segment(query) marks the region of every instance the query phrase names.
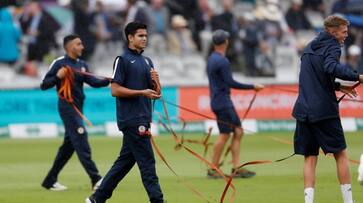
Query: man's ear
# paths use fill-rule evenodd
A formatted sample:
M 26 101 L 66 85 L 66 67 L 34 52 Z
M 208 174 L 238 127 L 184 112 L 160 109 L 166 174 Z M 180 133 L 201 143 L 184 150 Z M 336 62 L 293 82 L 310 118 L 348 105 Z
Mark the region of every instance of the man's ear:
M 64 51 L 65 49 L 66 53 L 69 49 L 70 44 L 69 46 L 69 44 L 71 43 L 67 43 L 64 47 Z
M 331 34 L 335 36 L 337 32 L 338 31 L 334 28 L 332 28 Z
M 334 36 L 336 35 L 336 29 L 334 28 L 327 28 L 326 31 L 330 34 Z
M 128 41 L 131 42 L 133 41 L 133 35 L 129 34 L 127 37 Z

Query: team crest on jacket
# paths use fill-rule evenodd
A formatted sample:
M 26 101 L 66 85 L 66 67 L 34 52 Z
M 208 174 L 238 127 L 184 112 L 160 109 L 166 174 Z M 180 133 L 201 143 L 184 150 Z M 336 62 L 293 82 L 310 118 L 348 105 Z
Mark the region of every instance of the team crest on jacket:
M 78 133 L 80 134 L 84 134 L 85 130 L 83 127 L 79 127 L 77 130 Z
M 146 132 L 146 127 L 142 125 L 138 127 L 139 134 L 140 132 L 141 134 Z

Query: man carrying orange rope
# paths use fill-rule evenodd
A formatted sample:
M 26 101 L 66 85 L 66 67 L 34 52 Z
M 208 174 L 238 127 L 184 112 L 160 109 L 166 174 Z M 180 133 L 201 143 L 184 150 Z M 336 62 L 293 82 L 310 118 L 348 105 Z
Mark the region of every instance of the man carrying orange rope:
M 224 148 L 229 138 L 231 133 L 233 133 L 231 148 L 233 169 L 232 167 L 232 173 L 234 173 L 236 168 L 240 165 L 240 144 L 243 134 L 240 118 L 238 116 L 231 99 L 230 94 L 230 88 L 241 89 L 249 89 L 257 91 L 262 90 L 265 86 L 257 84 L 256 85 L 240 83 L 234 80 L 231 73 L 229 60 L 224 56 L 229 43 L 228 39 L 230 34 L 223 30 L 216 30 L 213 34 L 212 39 L 214 47 L 214 52 L 212 52 L 208 59 L 207 66 L 207 71 L 209 82 L 209 86 L 211 98 L 211 107 L 217 118 L 217 122 L 220 133 L 214 145 L 214 149 L 212 159 L 212 163 L 216 166 L 218 166 Z M 255 176 L 255 173 L 246 169 L 240 169 L 235 173 L 235 177 L 247 178 Z M 208 178 L 224 178 L 214 169 L 209 169 L 207 175 Z
M 88 72 L 88 65 L 83 61 L 79 59 L 82 54 L 84 47 L 80 38 L 76 35 L 69 35 L 64 38 L 63 45 L 67 55 L 57 58 L 51 65 L 49 70 L 40 86 L 42 90 L 45 90 L 56 86 L 59 95 L 58 106 L 58 110 L 65 127 L 65 132 L 64 141 L 59 150 L 52 166 L 42 184 L 44 188 L 55 191 L 64 190 L 68 188 L 57 182 L 58 174 L 71 157 L 75 150 L 81 163 L 85 169 L 91 180 L 92 188 L 96 189 L 99 185 L 102 179 L 94 162 L 91 158 L 91 151 L 86 130 L 83 123 L 82 116 L 82 110 L 85 97 L 83 90 L 83 84 L 84 82 L 93 87 L 103 87 L 109 85 L 109 80 L 105 79 L 99 79 L 89 75 L 82 74 L 82 72 Z
M 350 96 L 357 96 L 353 86 L 347 86 L 334 81 L 337 77 L 343 80 L 363 82 L 363 76 L 341 65 L 339 61 L 341 54 L 341 48 L 348 34 L 348 28 L 349 22 L 341 16 L 328 16 L 324 21 L 325 30 L 319 33 L 318 36 L 307 45 L 301 58 L 301 67 L 299 75 L 299 94 L 293 110 L 293 115 L 296 120 L 296 128 L 294 138 L 294 148 L 295 154 L 299 154 L 304 156 L 304 166 L 303 170 L 304 178 L 304 193 L 305 203 L 314 203 L 315 175 L 319 152 L 320 147 L 325 154 L 332 153 L 336 161 L 337 173 L 344 203 L 353 203 L 347 148 L 339 113 L 338 101 L 334 91 L 341 91 Z
M 153 64 L 150 59 L 142 55 L 147 43 L 147 25 L 136 22 L 130 22 L 125 28 L 125 36 L 127 40 L 127 47 L 123 55 L 115 58 L 113 78 L 111 86 L 112 96 L 116 97 L 117 109 L 117 122 L 119 130 L 123 132 L 123 144 L 118 157 L 111 168 L 105 176 L 100 186 L 93 195 L 86 199 L 86 203 L 104 203 L 107 199 L 111 198 L 113 192 L 118 184 L 128 173 L 136 163 L 140 170 L 142 181 L 149 197 L 150 203 L 164 203 L 163 194 L 161 190 L 156 172 L 154 155 L 150 139 L 151 105 L 151 99 L 157 99 L 161 97 L 159 80 L 157 72 L 153 68 Z

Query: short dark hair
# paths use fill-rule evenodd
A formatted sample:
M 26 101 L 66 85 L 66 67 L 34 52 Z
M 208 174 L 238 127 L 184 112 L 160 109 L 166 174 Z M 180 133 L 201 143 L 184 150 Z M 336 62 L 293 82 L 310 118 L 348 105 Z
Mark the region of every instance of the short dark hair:
M 63 40 L 63 47 L 65 48 L 68 43 L 73 40 L 77 38 L 80 38 L 80 36 L 76 34 L 71 34 L 66 36 L 65 36 Z
M 128 35 L 135 35 L 135 33 L 136 33 L 138 29 L 146 29 L 147 31 L 147 25 L 143 23 L 137 22 L 131 22 L 127 24 L 124 30 L 126 39 L 128 43 Z

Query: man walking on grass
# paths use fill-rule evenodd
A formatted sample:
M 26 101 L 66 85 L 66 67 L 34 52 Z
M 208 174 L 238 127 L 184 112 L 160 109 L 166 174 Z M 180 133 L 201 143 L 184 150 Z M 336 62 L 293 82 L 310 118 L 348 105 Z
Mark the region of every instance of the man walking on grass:
M 241 122 L 235 109 L 230 96 L 230 88 L 241 89 L 249 89 L 258 91 L 264 88 L 264 86 L 260 85 L 245 84 L 235 81 L 232 76 L 229 60 L 225 56 L 226 50 L 229 44 L 229 32 L 222 30 L 216 30 L 213 34 L 212 40 L 214 46 L 214 50 L 208 58 L 207 67 L 207 71 L 209 82 L 209 86 L 211 98 L 211 107 L 218 120 L 218 126 L 220 133 L 214 145 L 213 151 L 212 162 L 215 166 L 219 165 L 220 158 L 224 148 L 231 134 L 233 134 L 231 148 L 233 169 L 232 167 L 232 173 L 236 172 L 234 177 L 247 178 L 255 176 L 255 172 L 250 171 L 244 168 L 235 171 L 235 168 L 239 167 L 240 163 L 240 143 L 243 136 L 243 130 L 241 126 Z M 215 169 L 209 169 L 207 173 L 207 178 L 223 178 Z
M 93 195 L 86 199 L 86 203 L 104 203 L 107 199 L 111 198 L 113 192 L 118 184 L 128 173 L 136 163 L 139 167 L 143 184 L 149 197 L 150 203 L 164 203 L 163 194 L 160 187 L 155 167 L 155 160 L 150 140 L 151 104 L 151 99 L 157 99 L 161 97 L 160 88 L 155 88 L 156 86 L 160 87 L 158 73 L 154 70 L 152 61 L 148 58 L 142 55 L 143 51 L 146 47 L 147 39 L 147 25 L 136 22 L 130 22 L 125 29 L 125 35 L 127 39 L 128 46 L 123 55 L 116 58 L 114 65 L 114 72 L 111 86 L 112 96 L 116 97 L 117 109 L 117 122 L 119 130 L 123 132 L 123 144 L 118 157 L 111 168 L 105 176 L 100 186 Z
M 337 78 L 344 80 L 363 82 L 363 76 L 340 64 L 341 48 L 348 34 L 348 28 L 349 22 L 344 18 L 337 16 L 329 16 L 324 21 L 325 30 L 318 34 L 319 35 L 307 45 L 301 58 L 301 68 L 299 78 L 299 94 L 293 110 L 293 116 L 296 120 L 296 127 L 294 139 L 294 147 L 295 153 L 304 156 L 304 185 L 305 203 L 313 203 L 314 197 L 315 173 L 319 151 L 320 147 L 325 154 L 332 153 L 336 161 L 338 181 L 339 180 L 344 203 L 353 203 L 348 157 L 344 135 L 339 115 L 338 101 L 336 96 L 335 91 L 341 91 L 351 96 L 356 96 L 355 90 L 350 86 L 346 86 L 334 81 Z

